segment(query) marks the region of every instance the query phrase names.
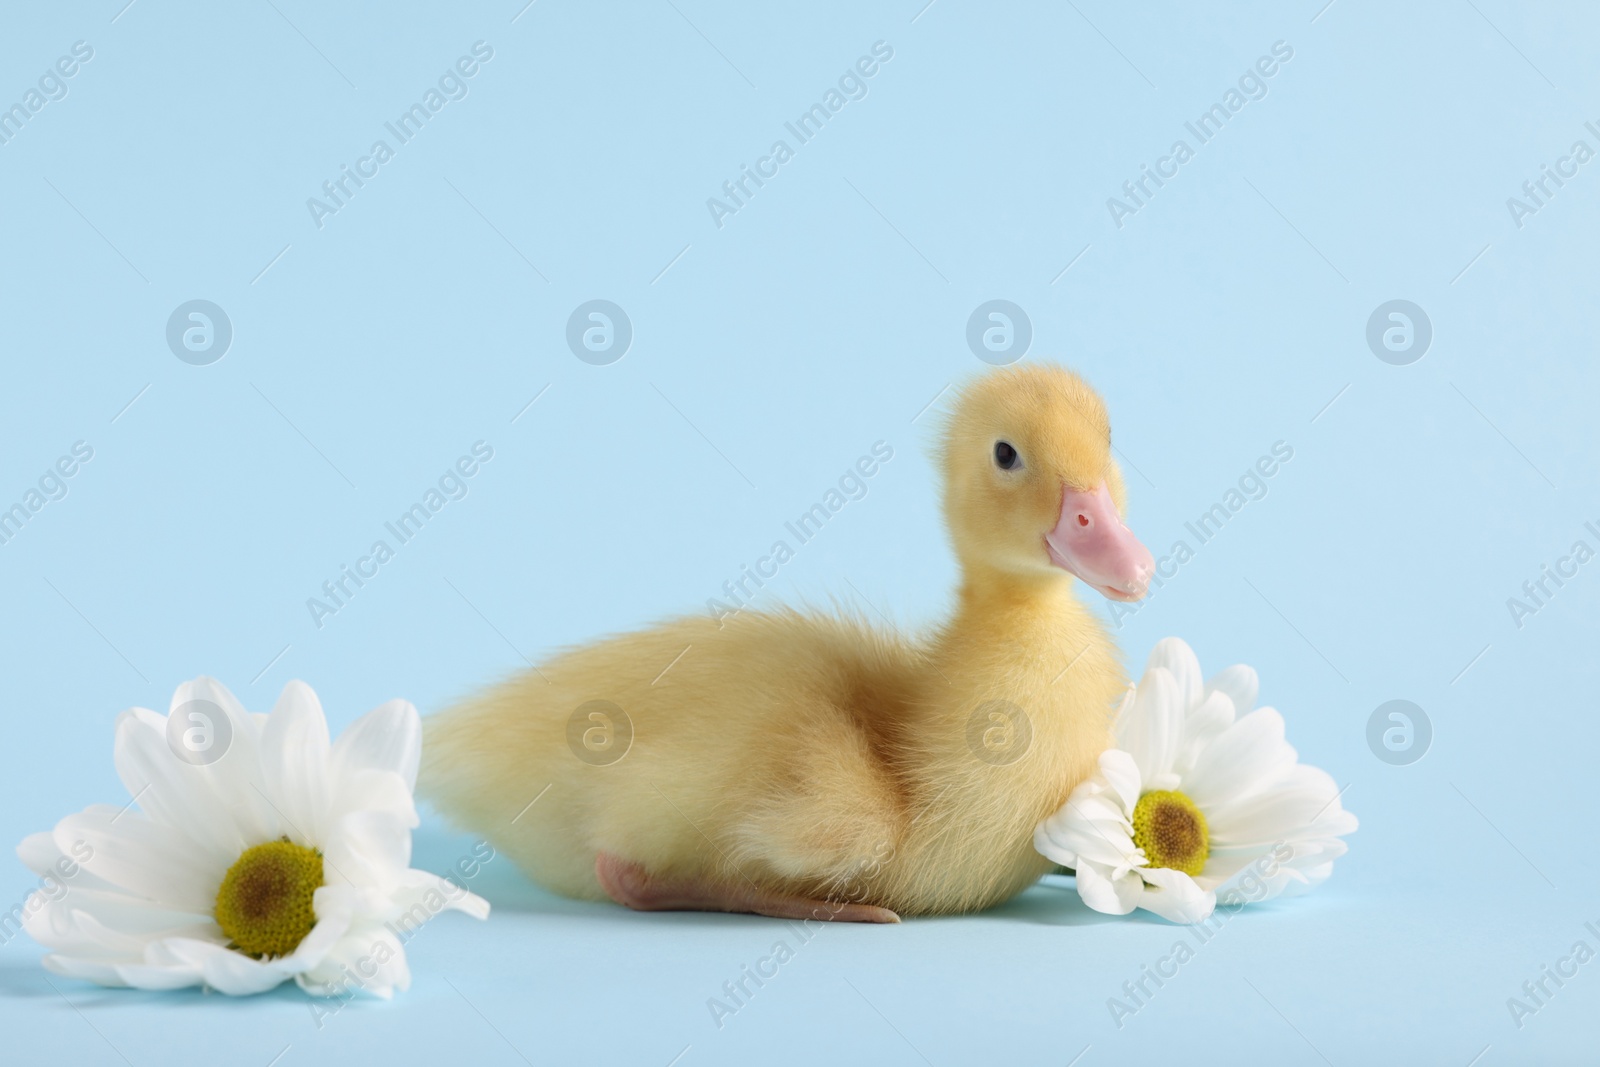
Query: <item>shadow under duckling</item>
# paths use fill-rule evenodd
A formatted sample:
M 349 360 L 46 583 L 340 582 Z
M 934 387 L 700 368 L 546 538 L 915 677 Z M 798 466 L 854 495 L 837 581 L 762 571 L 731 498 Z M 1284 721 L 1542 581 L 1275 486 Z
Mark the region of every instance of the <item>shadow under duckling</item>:
M 1152 556 L 1121 521 L 1125 488 L 1110 449 L 1108 420 L 1100 397 L 1074 373 L 1048 365 L 990 371 L 961 390 L 943 432 L 944 511 L 963 576 L 954 615 L 924 638 L 884 630 L 855 617 L 794 611 L 742 612 L 721 622 L 692 616 L 574 649 L 426 721 L 420 791 L 458 825 L 484 836 L 538 882 L 559 893 L 647 910 L 722 910 L 783 917 L 892 922 L 900 915 L 972 912 L 1013 897 L 1052 866 L 1031 844 L 1035 825 L 1060 807 L 1110 743 L 1111 716 L 1128 683 L 1111 635 L 1075 594 L 1074 577 L 1110 599 L 1138 600 L 1154 569 Z

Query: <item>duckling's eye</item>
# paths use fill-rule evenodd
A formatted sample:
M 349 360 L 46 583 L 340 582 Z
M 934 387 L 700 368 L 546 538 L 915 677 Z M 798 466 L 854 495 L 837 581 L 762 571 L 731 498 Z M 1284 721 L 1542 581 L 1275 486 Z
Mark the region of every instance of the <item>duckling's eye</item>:
M 1005 470 L 1019 469 L 1022 465 L 1021 457 L 1013 446 L 1005 441 L 997 441 L 994 450 L 994 458 L 997 466 Z

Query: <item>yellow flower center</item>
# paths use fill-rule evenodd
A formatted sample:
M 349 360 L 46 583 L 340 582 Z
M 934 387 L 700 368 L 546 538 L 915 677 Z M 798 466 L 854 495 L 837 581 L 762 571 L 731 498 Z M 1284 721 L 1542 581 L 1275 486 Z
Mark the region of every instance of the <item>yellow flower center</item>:
M 1135 806 L 1132 817 L 1134 844 L 1143 850 L 1149 866 L 1174 869 L 1194 877 L 1202 871 L 1209 853 L 1209 837 L 1205 818 L 1193 801 L 1181 792 L 1158 790 L 1143 794 Z
M 313 894 L 323 883 L 323 857 L 319 851 L 295 844 L 285 838 L 248 848 L 228 870 L 217 893 L 214 917 L 231 942 L 230 947 L 255 958 L 287 956 L 293 952 L 314 926 Z

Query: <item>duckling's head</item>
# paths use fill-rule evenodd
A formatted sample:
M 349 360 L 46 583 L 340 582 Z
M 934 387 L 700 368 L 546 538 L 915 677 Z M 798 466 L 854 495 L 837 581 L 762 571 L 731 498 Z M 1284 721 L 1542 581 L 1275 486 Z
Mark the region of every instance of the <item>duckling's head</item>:
M 972 381 L 960 393 L 946 427 L 941 456 L 945 479 L 944 508 L 958 556 L 969 572 L 976 566 L 1032 579 L 1071 573 L 1110 599 L 1126 601 L 1142 598 L 1154 569 L 1153 557 L 1121 520 L 1125 486 L 1111 452 L 1109 422 L 1101 397 L 1076 374 L 1055 366 L 1032 365 L 994 371 Z

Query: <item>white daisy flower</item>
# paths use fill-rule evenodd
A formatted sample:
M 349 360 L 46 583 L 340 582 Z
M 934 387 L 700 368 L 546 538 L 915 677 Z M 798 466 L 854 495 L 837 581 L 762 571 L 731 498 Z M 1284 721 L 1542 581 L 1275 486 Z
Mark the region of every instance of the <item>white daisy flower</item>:
M 140 707 L 124 711 L 115 724 L 115 769 L 134 799 L 125 807 L 94 805 L 21 842 L 17 854 L 44 881 L 23 908 L 25 929 L 50 951 L 42 961 L 54 973 L 110 986 L 169 989 L 201 985 L 235 996 L 265 991 L 292 977 L 308 993 L 352 995 L 360 988 L 386 998 L 410 985 L 403 944 L 421 922 L 448 908 L 487 918 L 489 904 L 457 884 L 409 867 L 421 730 L 416 708 L 399 699 L 366 713 L 333 744 L 315 692 L 301 682 L 288 683 L 270 715 L 250 714 L 220 682 L 203 677 L 178 687 L 168 717 Z
M 1037 826 L 1033 843 L 1043 855 L 1075 871 L 1078 890 L 1086 905 L 1103 913 L 1124 914 L 1143 907 L 1173 922 L 1197 923 L 1213 913 L 1219 888 L 1226 888 L 1223 902 L 1231 904 L 1305 892 L 1324 881 L 1347 846 L 1339 837 L 1357 829 L 1357 819 L 1341 807 L 1338 786 L 1324 771 L 1299 763 L 1295 750 L 1285 742 L 1282 715 L 1268 707 L 1252 709 L 1258 693 L 1257 673 L 1245 665 L 1230 667 L 1202 685 L 1198 661 L 1185 641 L 1169 638 L 1157 643 L 1140 683 L 1131 687 L 1114 724 L 1117 746 L 1101 754 L 1098 772 L 1075 788 L 1064 807 Z

